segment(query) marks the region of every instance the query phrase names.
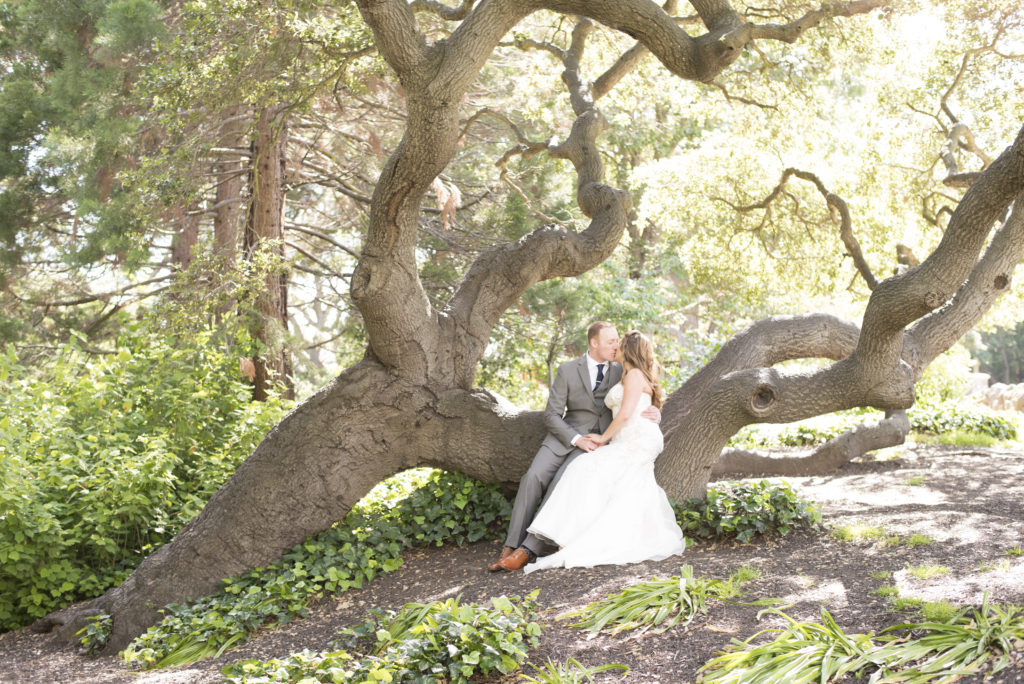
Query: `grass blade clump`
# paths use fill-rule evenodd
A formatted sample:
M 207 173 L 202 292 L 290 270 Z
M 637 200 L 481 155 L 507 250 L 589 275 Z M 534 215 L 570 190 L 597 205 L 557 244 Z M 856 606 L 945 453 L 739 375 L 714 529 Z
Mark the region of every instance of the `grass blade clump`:
M 943 681 L 951 681 L 961 675 L 976 674 L 991 657 L 995 657 L 990 674 L 998 673 L 1009 664 L 1009 654 L 1016 648 L 1024 647 L 1024 614 L 1019 606 L 989 606 L 986 595 L 981 608 L 966 608 L 947 620 L 895 625 L 882 633 L 905 631 L 924 634 L 916 639 L 892 638 L 879 652 L 879 656 L 899 672 L 886 678 L 884 682 L 924 682 L 946 677 Z
M 674 576 L 667 579 L 657 579 L 629 586 L 621 592 L 591 604 L 581 610 L 566 614 L 565 618 L 582 617 L 570 626 L 586 629 L 594 635 L 603 631 L 613 635 L 627 630 L 640 629 L 644 632 L 660 633 L 679 625 L 688 626 L 698 614 L 706 614 L 708 598 L 727 598 L 739 595 L 739 585 L 760 575 L 756 569 L 743 567 L 727 580 L 693 578 L 691 565 L 683 565 L 679 576 Z
M 538 667 L 531 664 L 538 676 L 521 675 L 521 680 L 533 684 L 580 684 L 593 682 L 593 675 L 613 670 L 621 670 L 623 675 L 628 674 L 630 669 L 627 665 L 615 663 L 588 667 L 584 666 L 570 656 L 565 664 L 557 663 L 549 659 L 543 667 Z
M 980 609 L 966 609 L 947 619 L 896 625 L 878 634 L 845 634 L 826 610 L 821 611 L 821 623 L 796 621 L 774 608 L 764 611 L 780 615 L 790 623 L 786 629 L 765 629 L 744 641 L 733 640 L 731 649 L 708 662 L 700 670 L 702 684 L 739 684 L 749 682 L 789 684 L 836 681 L 847 675 L 858 678 L 869 676 L 872 684 L 951 682 L 965 675 L 978 674 L 993 658 L 990 675 L 1003 670 L 1010 662 L 1009 653 L 1024 645 L 1024 615 L 1018 606 L 993 606 L 988 604 L 987 595 Z M 778 634 L 771 642 L 753 645 L 761 636 L 770 633 Z
M 845 634 L 826 610 L 821 610 L 821 623 L 796 621 L 778 610 L 771 608 L 760 613 L 768 612 L 782 616 L 790 623 L 786 629 L 771 628 L 761 631 L 744 641 L 732 640 L 734 650 L 721 654 L 704 665 L 700 670 L 704 684 L 743 684 L 749 682 L 788 684 L 800 684 L 814 682 L 831 682 L 847 674 L 854 674 L 876 662 L 871 653 L 876 649 L 870 634 Z M 763 635 L 771 633 L 779 634 L 771 641 L 754 647 L 753 642 Z

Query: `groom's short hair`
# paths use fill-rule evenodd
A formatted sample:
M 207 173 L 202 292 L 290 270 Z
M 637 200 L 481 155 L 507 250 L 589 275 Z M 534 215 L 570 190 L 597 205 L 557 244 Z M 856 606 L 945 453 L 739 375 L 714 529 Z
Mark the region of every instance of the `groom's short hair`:
M 598 337 L 601 330 L 614 327 L 612 323 L 604 321 L 597 321 L 590 325 L 587 331 L 587 336 L 588 342 Z

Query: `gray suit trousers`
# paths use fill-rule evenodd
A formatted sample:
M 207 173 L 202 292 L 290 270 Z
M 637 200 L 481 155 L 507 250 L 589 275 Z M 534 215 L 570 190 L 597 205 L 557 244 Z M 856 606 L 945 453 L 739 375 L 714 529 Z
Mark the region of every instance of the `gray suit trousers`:
M 547 445 L 542 445 L 535 456 L 527 473 L 522 477 L 513 506 L 505 545 L 514 548 L 524 546 L 537 555 L 543 555 L 550 543 L 544 539 L 526 532 L 534 517 L 539 505 L 554 488 L 566 468 L 576 457 L 584 452 L 579 449 L 574 449 L 565 456 L 556 455 Z

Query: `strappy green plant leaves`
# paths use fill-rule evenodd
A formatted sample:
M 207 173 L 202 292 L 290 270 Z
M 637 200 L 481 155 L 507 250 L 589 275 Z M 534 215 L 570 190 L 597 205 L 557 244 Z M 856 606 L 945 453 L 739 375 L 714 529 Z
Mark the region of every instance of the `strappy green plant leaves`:
M 727 580 L 693 578 L 691 565 L 683 565 L 680 575 L 664 579 L 657 579 L 629 586 L 621 592 L 591 604 L 584 609 L 566 614 L 564 618 L 582 618 L 570 626 L 586 629 L 595 635 L 601 632 L 613 634 L 635 629 L 660 633 L 679 625 L 688 626 L 698 614 L 707 614 L 707 599 L 712 598 L 724 599 L 740 595 L 739 585 L 759 575 L 759 571 L 745 566 Z
M 795 684 L 833 681 L 847 674 L 856 673 L 875 662 L 869 654 L 876 649 L 870 635 L 859 634 L 847 635 L 838 626 L 828 612 L 823 609 L 821 613 L 821 624 L 810 622 L 797 622 L 777 609 L 769 608 L 758 615 L 768 612 L 784 617 L 790 625 L 785 629 L 772 628 L 760 631 L 745 641 L 731 640 L 735 650 L 721 654 L 701 667 L 702 681 L 706 684 L 742 684 L 755 681 L 764 683 Z M 772 641 L 757 646 L 751 645 L 763 634 L 778 634 Z
M 542 668 L 531 664 L 537 675 L 536 677 L 523 674 L 520 680 L 534 684 L 580 684 L 593 682 L 593 675 L 614 670 L 620 670 L 624 676 L 630 669 L 627 665 L 614 663 L 588 667 L 584 666 L 570 656 L 564 664 L 555 662 L 549 659 Z
M 1024 613 L 1018 605 L 1004 606 L 988 605 L 987 594 L 981 608 L 967 608 L 948 619 L 896 625 L 882 632 L 887 637 L 902 631 L 913 633 L 924 631 L 924 635 L 913 639 L 894 637 L 877 653 L 890 666 L 901 671 L 879 681 L 920 683 L 934 680 L 952 681 L 956 675 L 976 674 L 990 657 L 996 657 L 990 673 L 997 673 L 1007 666 L 1011 652 L 1024 646 Z
M 825 609 L 821 610 L 821 623 L 796 621 L 775 608 L 765 611 L 781 616 L 789 622 L 788 628 L 762 630 L 745 641 L 733 640 L 731 648 L 702 666 L 700 681 L 704 684 L 740 684 L 746 682 L 793 684 L 836 681 L 845 675 L 860 677 L 869 676 L 871 684 L 950 682 L 964 675 L 976 674 L 994 658 L 990 672 L 997 673 L 1008 665 L 1010 652 L 1024 645 L 1024 614 L 1018 606 L 999 607 L 987 604 L 987 595 L 980 608 L 965 609 L 946 619 L 895 625 L 878 634 L 845 634 Z M 771 642 L 753 645 L 761 636 L 770 633 L 778 634 Z

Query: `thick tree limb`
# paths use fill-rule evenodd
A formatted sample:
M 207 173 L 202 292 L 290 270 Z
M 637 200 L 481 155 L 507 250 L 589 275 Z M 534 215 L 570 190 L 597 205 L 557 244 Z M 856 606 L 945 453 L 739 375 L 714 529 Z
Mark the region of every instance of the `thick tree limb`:
M 755 422 L 788 422 L 856 406 L 871 406 L 893 411 L 911 406 L 921 351 L 916 347 L 926 342 L 903 332 L 903 327 L 915 319 L 904 320 L 916 309 L 920 317 L 947 301 L 976 263 L 978 252 L 994 220 L 1024 188 L 1024 127 L 1013 144 L 978 179 L 955 210 L 943 239 L 936 251 L 918 267 L 879 283 L 868 302 L 855 352 L 849 356 L 815 372 L 786 374 L 770 368 L 739 370 L 714 379 L 700 395 L 695 405 L 682 415 L 658 462 L 657 475 L 671 496 L 697 496 L 728 440 L 741 426 Z M 938 263 L 946 267 L 947 272 L 927 275 Z M 947 293 L 938 290 L 952 279 L 957 285 Z M 931 296 L 938 300 L 922 312 L 922 303 Z M 908 305 L 900 297 L 920 300 Z M 1003 284 L 999 275 L 994 284 Z
M 614 251 L 627 223 L 631 204 L 627 193 L 603 184 L 604 166 L 595 141 L 607 124 L 594 107 L 588 84 L 579 74 L 579 59 L 584 51 L 586 37 L 592 29 L 592 23 L 585 20 L 577 23 L 573 31 L 571 48 L 561 53 L 565 68 L 563 79 L 570 91 L 570 101 L 578 116 L 565 143 L 548 145 L 549 155 L 570 160 L 578 172 L 577 201 L 583 213 L 592 219 L 590 227 L 578 234 L 563 228 L 541 228 L 517 242 L 492 248 L 479 257 L 464 278 L 445 311 L 474 342 L 466 356 L 474 361 L 460 374 L 464 382 L 472 383 L 472 371 L 498 319 L 534 283 L 554 277 L 576 275 L 596 266 Z
M 661 426 L 667 440 L 671 438 L 682 420 L 693 407 L 704 401 L 707 393 L 718 379 L 732 372 L 769 366 L 788 360 L 804 358 L 826 358 L 836 360 L 844 358 L 854 351 L 860 331 L 857 325 L 828 314 L 810 314 L 799 316 L 777 316 L 754 322 L 733 336 L 721 349 L 714 358 L 671 395 L 664 408 Z
M 374 44 L 381 55 L 395 71 L 403 85 L 415 68 L 422 64 L 429 55 L 425 37 L 420 31 L 414 15 L 413 6 L 403 0 L 361 0 L 358 5 L 364 20 L 374 33 Z
M 880 422 L 868 425 L 860 425 L 820 445 L 807 454 L 798 456 L 761 454 L 757 452 L 738 449 L 725 449 L 711 471 L 714 476 L 733 474 L 772 476 L 807 476 L 831 473 L 850 461 L 872 451 L 902 444 L 910 429 L 910 423 L 905 411 L 895 411 Z
M 849 17 L 870 12 L 889 3 L 885 0 L 855 0 L 848 2 L 823 3 L 819 9 L 810 11 L 798 19 L 786 24 L 773 24 L 745 25 L 722 39 L 729 45 L 735 40 L 744 45 L 751 40 L 760 40 L 767 39 L 793 43 L 806 31 L 817 26 L 826 19 L 836 17 Z
M 968 190 L 954 211 L 939 246 L 920 266 L 886 280 L 873 291 L 864 315 L 863 329 L 873 331 L 871 336 L 863 336 L 857 353 L 873 354 L 885 347 L 886 353 L 876 357 L 884 364 L 891 364 L 899 355 L 899 333 L 908 325 L 948 301 L 970 273 L 993 224 L 1024 187 L 1024 128 L 1022 128 L 1012 146 L 1005 151 L 988 167 Z
M 1024 258 L 1024 193 L 1017 198 L 1008 218 L 997 232 L 967 279 L 949 303 L 920 319 L 907 332 L 912 339 L 920 353 L 912 362 L 918 377 L 932 360 L 951 346 L 978 323 L 999 296 L 1009 289 L 1015 268 Z

